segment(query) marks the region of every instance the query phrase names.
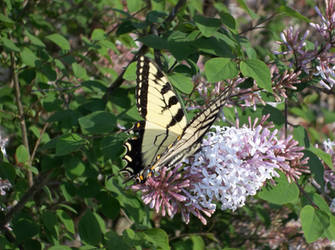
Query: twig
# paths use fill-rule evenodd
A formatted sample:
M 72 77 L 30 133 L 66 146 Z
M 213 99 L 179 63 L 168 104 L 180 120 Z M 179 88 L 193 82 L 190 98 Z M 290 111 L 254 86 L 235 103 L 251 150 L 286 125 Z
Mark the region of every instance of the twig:
M 313 202 L 313 201 L 310 197 L 305 191 L 297 182 L 296 180 L 295 183 L 299 189 L 299 190 L 310 203 L 313 208 L 318 209 L 320 208 Z
M 18 75 L 16 71 L 16 67 L 15 56 L 14 52 L 11 52 L 10 56 L 11 58 L 11 71 L 14 84 L 16 100 L 16 102 L 18 110 L 21 129 L 22 134 L 23 144 L 25 147 L 28 153 L 29 159 L 28 158 L 28 163 L 30 163 L 30 153 L 28 137 L 26 124 L 25 122 L 24 111 L 21 100 L 20 86 L 19 83 Z M 30 188 L 33 184 L 33 179 L 31 170 L 27 169 L 28 181 Z
M 30 163 L 31 165 L 33 161 L 37 150 L 43 135 L 44 134 L 46 130 L 49 125 L 49 124 L 50 123 L 46 122 L 42 129 L 42 132 L 41 130 L 40 135 L 36 142 L 32 153 L 30 159 Z
M 257 28 L 258 28 L 258 26 L 269 21 L 277 15 L 275 12 L 274 14 L 273 14 L 269 17 L 263 20 L 261 20 L 263 21 L 259 23 L 254 26 L 252 26 L 243 31 L 238 34 L 241 35 Z

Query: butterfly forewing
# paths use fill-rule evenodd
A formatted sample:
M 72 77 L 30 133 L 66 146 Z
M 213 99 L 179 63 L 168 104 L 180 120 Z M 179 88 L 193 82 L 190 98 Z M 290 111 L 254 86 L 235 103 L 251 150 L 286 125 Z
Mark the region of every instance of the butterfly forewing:
M 140 143 L 141 147 L 141 158 L 138 158 L 138 154 L 129 151 L 126 144 L 127 152 L 124 158 L 130 165 L 123 170 L 129 172 L 133 169 L 133 174 L 137 174 L 141 169 L 148 168 L 155 162 L 158 156 L 166 151 L 169 145 L 173 144 L 176 140 L 183 132 L 187 124 L 187 120 L 181 105 L 173 89 L 166 76 L 146 57 L 139 57 L 137 64 L 137 88 L 136 93 L 138 110 L 145 121 L 135 130 L 140 131 L 138 139 L 140 142 L 136 142 L 132 139 L 130 144 L 136 146 Z M 136 157 L 133 162 L 129 162 L 131 155 Z M 143 167 L 138 167 L 140 163 Z

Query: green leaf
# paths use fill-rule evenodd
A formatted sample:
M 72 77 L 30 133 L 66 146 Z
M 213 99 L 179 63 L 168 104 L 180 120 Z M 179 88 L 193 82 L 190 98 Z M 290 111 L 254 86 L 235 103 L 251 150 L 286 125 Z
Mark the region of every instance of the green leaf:
M 29 66 L 34 67 L 36 66 L 35 60 L 36 62 L 37 58 L 37 57 L 29 48 L 25 47 L 21 52 L 21 58 L 23 63 Z
M 65 204 L 59 204 L 59 207 L 65 208 L 67 210 L 75 214 L 78 214 L 76 210 L 70 206 Z
M 16 182 L 15 181 L 16 174 L 15 169 L 16 168 L 12 165 L 3 161 L 0 161 L 0 176 L 3 180 L 7 179 L 12 183 Z
M 327 237 L 329 241 L 330 240 L 334 241 L 335 239 L 335 216 L 331 215 L 329 215 L 330 217 L 330 221 L 329 219 L 330 224 L 325 233 L 325 237 Z
M 308 148 L 310 144 L 309 145 L 309 140 L 307 132 L 303 126 L 296 126 L 298 127 L 294 127 L 293 133 L 294 139 L 298 141 L 300 146 L 305 146 L 303 147 Z
M 208 82 L 216 82 L 228 79 L 233 78 L 238 74 L 237 66 L 235 62 L 228 58 L 215 58 L 208 60 L 205 65 L 205 72 Z
M 136 12 L 138 11 L 145 6 L 145 1 L 139 0 L 127 0 L 127 5 L 129 12 Z
M 136 67 L 137 63 L 135 62 L 134 62 L 130 64 L 127 68 L 123 76 L 124 79 L 128 81 L 132 81 L 136 80 Z
M 58 209 L 56 212 L 57 216 L 60 220 L 67 230 L 69 232 L 73 234 L 75 234 L 75 229 L 73 221 L 71 218 L 64 210 Z
M 321 108 L 323 115 L 325 120 L 324 121 L 326 124 L 333 123 L 335 122 L 335 113 L 334 111 L 330 111 L 326 109 Z
M 115 159 L 115 158 L 120 156 L 124 151 L 125 150 L 123 146 L 124 141 L 127 139 L 127 135 L 123 133 L 123 134 L 114 135 L 106 136 L 102 139 L 100 144 L 103 154 L 106 159 Z
M 29 239 L 24 241 L 22 247 L 23 249 L 34 250 L 40 250 L 42 249 L 40 241 L 39 241 L 35 239 Z
M 193 42 L 193 45 L 199 49 L 199 51 L 210 54 L 216 56 L 229 58 L 233 58 L 232 49 L 228 44 L 228 43 L 220 39 L 218 39 L 214 37 L 206 38 L 203 37 Z
M 41 69 L 40 70 L 41 73 L 48 78 L 49 81 L 55 81 L 57 78 L 57 74 L 55 70 L 55 67 L 49 63 L 45 63 Z
M 78 228 L 79 233 L 81 240 L 82 240 L 86 243 L 93 245 L 98 245 L 100 242 L 102 238 L 102 233 L 97 220 L 93 213 L 89 210 L 87 210 L 85 214 L 82 217 L 79 223 Z
M 48 231 L 49 235 L 53 237 L 54 239 L 58 239 L 59 234 L 57 217 L 55 213 L 50 211 L 44 211 L 41 217 L 44 225 Z
M 53 42 L 54 43 L 63 50 L 67 51 L 70 50 L 70 44 L 62 35 L 55 33 L 47 36 L 46 35 L 46 39 L 47 39 Z
M 82 67 L 82 66 L 77 63 L 73 63 L 72 65 L 72 69 L 74 73 L 75 77 L 85 80 L 88 80 L 89 77 L 87 75 L 86 69 Z
M 168 74 L 168 78 L 172 85 L 182 92 L 186 94 L 190 94 L 192 92 L 194 85 L 193 87 L 193 82 L 191 78 L 186 75 L 182 73 L 173 72 L 175 73 Z
M 315 210 L 312 206 L 308 205 L 304 206 L 300 212 L 300 218 L 302 226 L 303 231 L 307 242 L 310 243 L 315 241 L 319 239 L 323 234 L 329 225 L 329 216 L 325 213 L 324 212 L 319 210 Z
M 111 49 L 115 52 L 118 53 L 118 51 L 114 43 L 111 42 L 107 40 L 100 40 L 98 44 L 102 46 L 103 47 L 110 49 Z
M 23 242 L 23 241 L 31 238 L 39 233 L 40 229 L 39 225 L 33 221 L 25 218 L 21 218 L 19 221 L 14 223 L 13 228 L 14 233 L 16 236 L 16 243 L 20 243 Z
M 81 176 L 85 171 L 85 165 L 81 160 L 76 157 L 72 157 L 74 158 L 71 158 L 64 163 L 65 170 L 67 175 L 70 179 Z
M 227 26 L 229 28 L 233 30 L 236 30 L 236 22 L 233 16 L 228 13 L 220 13 L 221 20 L 223 24 Z
M 107 91 L 107 87 L 103 84 L 103 82 L 95 80 L 96 81 L 88 80 L 90 81 L 85 81 L 80 84 L 85 88 L 83 89 L 87 90 L 89 92 L 104 93 Z
M 0 22 L 6 23 L 9 24 L 14 24 L 15 22 L 11 19 L 8 17 L 0 13 Z
M 331 212 L 329 206 L 322 196 L 316 193 L 310 193 L 311 197 L 310 197 L 313 203 L 322 211 L 329 215 L 331 214 Z M 307 200 L 308 204 L 309 203 L 311 202 Z
M 74 126 L 78 126 L 78 120 L 80 117 L 80 113 L 76 111 L 70 110 L 65 110 L 61 111 L 58 111 L 49 117 L 48 122 L 59 122 L 61 128 L 65 128 L 69 129 L 73 127 Z
M 72 133 L 74 134 L 60 136 L 56 141 L 56 154 L 57 156 L 61 156 L 66 155 L 79 150 L 86 142 L 85 140 L 81 138 L 78 134 L 76 134 Z
M 91 38 L 94 41 L 99 41 L 105 39 L 105 34 L 104 30 L 97 28 L 98 29 L 94 29 L 92 33 Z
M 247 59 L 246 61 L 242 61 L 240 64 L 240 69 L 244 76 L 248 77 L 252 77 L 256 82 L 259 87 L 263 88 L 271 93 L 272 93 L 272 91 L 271 76 L 270 71 L 265 63 L 257 59 Z
M 237 0 L 237 1 L 241 8 L 245 10 L 250 16 L 251 17 L 254 19 L 258 18 L 258 15 L 250 9 L 248 7 L 246 3 L 245 4 L 245 0 Z
M 150 23 L 163 23 L 163 22 L 167 16 L 167 14 L 163 12 L 154 11 L 150 11 L 147 15 L 146 17 L 146 21 Z
M 167 233 L 164 230 L 157 228 L 153 229 L 149 229 L 142 232 L 145 236 L 144 238 L 150 242 L 156 247 L 160 249 L 170 249 L 169 244 L 168 237 Z
M 108 232 L 107 232 L 105 236 L 107 249 L 114 249 L 121 250 L 136 249 L 133 247 L 131 247 L 134 243 L 128 239 L 122 239 L 124 238 L 120 236 L 115 233 L 116 232 L 112 230 Z
M 117 218 L 118 215 L 119 217 L 120 211 L 120 205 L 119 201 L 112 197 L 109 193 L 105 192 L 100 192 L 98 196 L 97 195 L 97 199 L 102 206 L 100 210 L 105 216 L 113 220 Z
M 45 47 L 45 44 L 37 37 L 31 34 L 26 30 L 24 31 L 25 35 L 27 35 L 27 36 L 33 45 L 35 45 L 41 47 Z
M 4 47 L 5 47 L 10 50 L 17 52 L 20 52 L 20 49 L 16 46 L 14 42 L 4 37 L 1 37 L 1 40 L 0 40 Z
M 311 146 L 307 149 L 309 150 L 319 157 L 322 160 L 332 169 L 334 169 L 333 166 L 332 159 L 330 155 L 319 148 L 316 148 Z
M 194 18 L 196 25 L 201 32 L 205 37 L 210 37 L 214 35 L 216 31 L 220 28 L 221 24 L 221 20 L 219 19 L 206 17 L 198 15 L 197 14 Z
M 283 13 L 289 16 L 294 17 L 301 20 L 307 22 L 305 23 L 309 23 L 312 21 L 310 20 L 306 17 L 301 14 L 295 10 L 287 6 L 281 5 L 283 6 L 280 6 L 277 10 L 281 13 Z
M 280 173 L 280 178 L 275 178 L 276 184 L 277 185 L 273 186 L 268 185 L 262 188 L 262 189 L 258 194 L 260 198 L 265 200 L 274 204 L 281 205 L 289 203 L 294 203 L 298 200 L 299 194 L 299 190 L 296 184 L 294 183 L 288 183 L 288 181 L 285 175 L 284 174 Z
M 158 36 L 152 35 L 149 35 L 142 37 L 138 39 L 139 41 L 143 43 L 149 47 L 157 49 L 164 49 L 168 48 L 168 42 L 164 39 L 163 39 Z
M 308 163 L 309 168 L 313 177 L 317 182 L 318 184 L 322 186 L 322 188 L 324 187 L 325 183 L 323 176 L 324 176 L 324 168 L 322 163 L 318 157 L 312 152 L 308 150 L 304 150 L 304 156 L 309 158 Z
M 24 145 L 20 145 L 16 150 L 16 155 L 15 153 L 17 161 L 21 163 L 27 163 L 29 159 L 29 154 L 27 149 Z
M 73 249 L 65 245 L 54 245 L 56 246 L 52 246 L 47 249 L 49 250 L 69 250 Z
M 179 61 L 187 59 L 188 57 L 196 51 L 196 47 L 191 44 L 193 43 L 189 42 L 183 42 L 169 41 L 168 44 L 168 49 L 175 58 Z
M 115 129 L 116 125 L 116 119 L 114 115 L 108 112 L 102 111 L 96 111 L 84 117 L 79 118 L 79 123 L 82 130 L 92 134 L 97 134 L 111 132 Z
M 270 120 L 276 125 L 280 125 L 284 124 L 285 120 L 285 118 L 282 111 L 279 110 L 279 109 L 267 104 L 264 108 L 262 112 L 263 116 L 264 115 L 270 114 Z
M 126 20 L 124 21 L 118 25 L 118 29 L 117 29 L 116 34 L 117 36 L 127 33 L 129 33 L 137 28 L 135 27 L 134 23 L 130 20 Z
M 196 250 L 201 250 L 206 249 L 206 246 L 204 241 L 202 237 L 201 236 L 193 235 L 192 234 L 191 239 L 193 243 L 193 248 L 191 249 Z

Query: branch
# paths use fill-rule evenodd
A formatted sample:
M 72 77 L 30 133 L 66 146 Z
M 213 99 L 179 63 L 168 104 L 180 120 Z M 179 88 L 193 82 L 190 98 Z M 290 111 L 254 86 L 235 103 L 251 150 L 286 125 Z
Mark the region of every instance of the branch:
M 46 122 L 40 133 L 40 135 L 38 139 L 35 144 L 33 151 L 30 158 L 30 163 L 31 165 L 33 161 L 37 150 L 42 138 L 42 137 L 46 130 L 49 125 L 49 124 L 50 123 Z
M 250 27 L 245 30 L 240 32 L 239 35 L 241 35 L 257 28 L 262 28 L 258 26 L 260 26 L 260 25 L 265 23 L 269 21 L 277 15 L 275 12 L 274 14 L 273 14 L 265 19 L 263 20 L 259 23 L 253 26 L 251 25 Z
M 12 79 L 14 83 L 16 102 L 18 110 L 18 115 L 20 122 L 21 130 L 22 134 L 23 144 L 27 150 L 29 157 L 28 163 L 30 167 L 30 153 L 28 137 L 26 124 L 25 122 L 24 111 L 21 100 L 20 86 L 19 83 L 18 75 L 16 71 L 16 67 L 15 56 L 14 52 L 11 52 L 10 56 L 11 58 L 11 71 Z M 30 188 L 33 184 L 32 172 L 28 169 L 27 168 L 28 181 Z

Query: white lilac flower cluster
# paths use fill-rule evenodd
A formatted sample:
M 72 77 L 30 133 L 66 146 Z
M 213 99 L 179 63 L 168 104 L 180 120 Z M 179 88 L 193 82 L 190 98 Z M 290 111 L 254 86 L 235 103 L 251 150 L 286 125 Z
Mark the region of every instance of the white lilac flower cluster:
M 275 149 L 286 146 L 275 143 L 277 140 L 275 136 L 277 131 L 272 132 L 259 126 L 254 129 L 246 127 L 241 128 L 227 127 L 215 127 L 216 132 L 210 132 L 205 140 L 203 140 L 203 147 L 202 151 L 195 155 L 195 160 L 189 170 L 192 173 L 200 172 L 204 177 L 201 182 L 194 183 L 192 190 L 193 199 L 208 209 L 216 209 L 215 201 L 221 201 L 221 210 L 228 209 L 235 210 L 244 205 L 247 197 L 256 194 L 257 190 L 263 186 L 265 181 L 279 175 L 276 171 L 279 167 L 278 163 L 284 160 L 274 154 Z

